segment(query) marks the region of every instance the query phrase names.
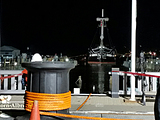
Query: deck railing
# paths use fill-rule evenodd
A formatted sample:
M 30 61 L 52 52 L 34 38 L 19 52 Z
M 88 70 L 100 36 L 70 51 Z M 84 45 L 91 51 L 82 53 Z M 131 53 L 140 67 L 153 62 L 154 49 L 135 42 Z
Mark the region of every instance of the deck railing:
M 24 94 L 25 92 L 25 87 L 22 86 L 22 75 L 17 76 L 17 74 L 23 73 L 22 72 L 22 70 L 0 70 L 0 73 L 1 77 L 5 77 L 13 75 L 16 75 L 13 77 L 9 78 L 5 78 L 4 80 L 2 79 L 0 83 L 0 94 Z
M 134 74 L 128 74 L 122 71 L 112 72 L 112 76 L 111 78 L 113 79 L 110 79 L 110 83 L 112 83 L 111 86 L 111 95 L 113 91 L 114 94 L 129 95 L 131 94 L 130 86 L 130 82 L 131 76 Z M 146 85 L 144 90 L 146 94 L 155 95 L 157 91 L 158 87 L 160 84 L 160 72 L 145 72 L 146 75 L 149 75 L 147 76 L 145 76 L 145 85 Z M 138 95 L 142 95 L 142 80 L 141 76 L 135 75 L 135 94 Z M 117 76 L 119 77 L 114 77 Z M 118 68 L 117 70 L 119 70 Z M 112 71 L 114 71 L 113 69 Z M 118 90 L 117 88 L 118 86 Z M 111 76 L 111 73 L 110 74 Z

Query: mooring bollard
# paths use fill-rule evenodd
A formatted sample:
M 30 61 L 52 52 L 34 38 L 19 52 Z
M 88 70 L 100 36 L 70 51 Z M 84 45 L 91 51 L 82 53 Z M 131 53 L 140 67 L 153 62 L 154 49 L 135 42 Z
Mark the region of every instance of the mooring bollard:
M 66 93 L 69 92 L 69 71 L 76 66 L 73 63 L 69 62 L 63 62 L 59 61 L 49 62 L 36 61 L 34 62 L 30 62 L 22 63 L 22 67 L 26 68 L 28 72 L 27 91 L 32 92 L 39 93 L 56 94 Z M 49 112 L 60 113 L 68 114 L 69 112 L 69 107 L 68 109 L 58 110 L 53 110 L 55 111 L 48 110 Z M 42 117 L 45 119 L 53 118 L 54 117 L 46 116 L 40 116 Z

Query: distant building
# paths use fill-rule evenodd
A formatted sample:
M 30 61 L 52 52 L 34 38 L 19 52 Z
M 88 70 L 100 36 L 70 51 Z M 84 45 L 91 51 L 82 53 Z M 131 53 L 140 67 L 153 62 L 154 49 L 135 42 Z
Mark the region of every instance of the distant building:
M 2 56 L 4 58 L 9 58 L 7 59 L 15 58 L 20 55 L 20 50 L 11 46 L 3 46 L 1 47 L 0 48 L 0 56 Z

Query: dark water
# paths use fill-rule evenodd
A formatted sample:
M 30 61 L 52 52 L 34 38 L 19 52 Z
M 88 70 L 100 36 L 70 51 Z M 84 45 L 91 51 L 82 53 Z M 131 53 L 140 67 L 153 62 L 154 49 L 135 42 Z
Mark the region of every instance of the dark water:
M 93 93 L 102 94 L 107 92 L 108 90 L 109 92 L 109 83 L 110 75 L 107 73 L 111 71 L 112 65 L 102 64 L 95 64 L 87 66 L 83 65 L 85 66 L 80 65 L 75 67 L 75 68 L 70 71 L 70 89 L 73 94 L 73 89 L 79 87 L 75 84 L 76 80 L 77 82 L 78 76 L 81 76 L 82 82 L 81 93 Z

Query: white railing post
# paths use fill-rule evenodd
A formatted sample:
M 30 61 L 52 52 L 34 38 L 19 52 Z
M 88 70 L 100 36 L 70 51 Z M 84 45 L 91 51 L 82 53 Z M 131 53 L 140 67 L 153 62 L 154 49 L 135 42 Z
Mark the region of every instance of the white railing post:
M 153 77 L 153 91 L 156 92 L 157 90 L 157 78 L 155 77 Z
M 11 78 L 11 90 L 15 90 L 15 80 L 14 82 L 15 78 L 13 78 L 15 77 Z
M 139 78 L 137 84 L 138 82 L 138 90 L 141 91 L 142 91 L 142 79 Z
M 146 77 L 146 85 L 148 86 L 146 86 L 144 91 L 147 91 L 145 92 L 149 91 L 149 77 Z
M 18 89 L 17 88 L 17 81 L 18 80 L 14 79 L 14 90 Z
M 21 79 L 22 81 L 22 76 L 18 76 L 18 90 L 22 90 L 22 84 Z
M 8 79 L 7 78 L 3 80 L 4 86 L 4 90 L 7 90 L 8 88 Z M 4 77 L 5 77 L 9 75 L 4 75 Z

